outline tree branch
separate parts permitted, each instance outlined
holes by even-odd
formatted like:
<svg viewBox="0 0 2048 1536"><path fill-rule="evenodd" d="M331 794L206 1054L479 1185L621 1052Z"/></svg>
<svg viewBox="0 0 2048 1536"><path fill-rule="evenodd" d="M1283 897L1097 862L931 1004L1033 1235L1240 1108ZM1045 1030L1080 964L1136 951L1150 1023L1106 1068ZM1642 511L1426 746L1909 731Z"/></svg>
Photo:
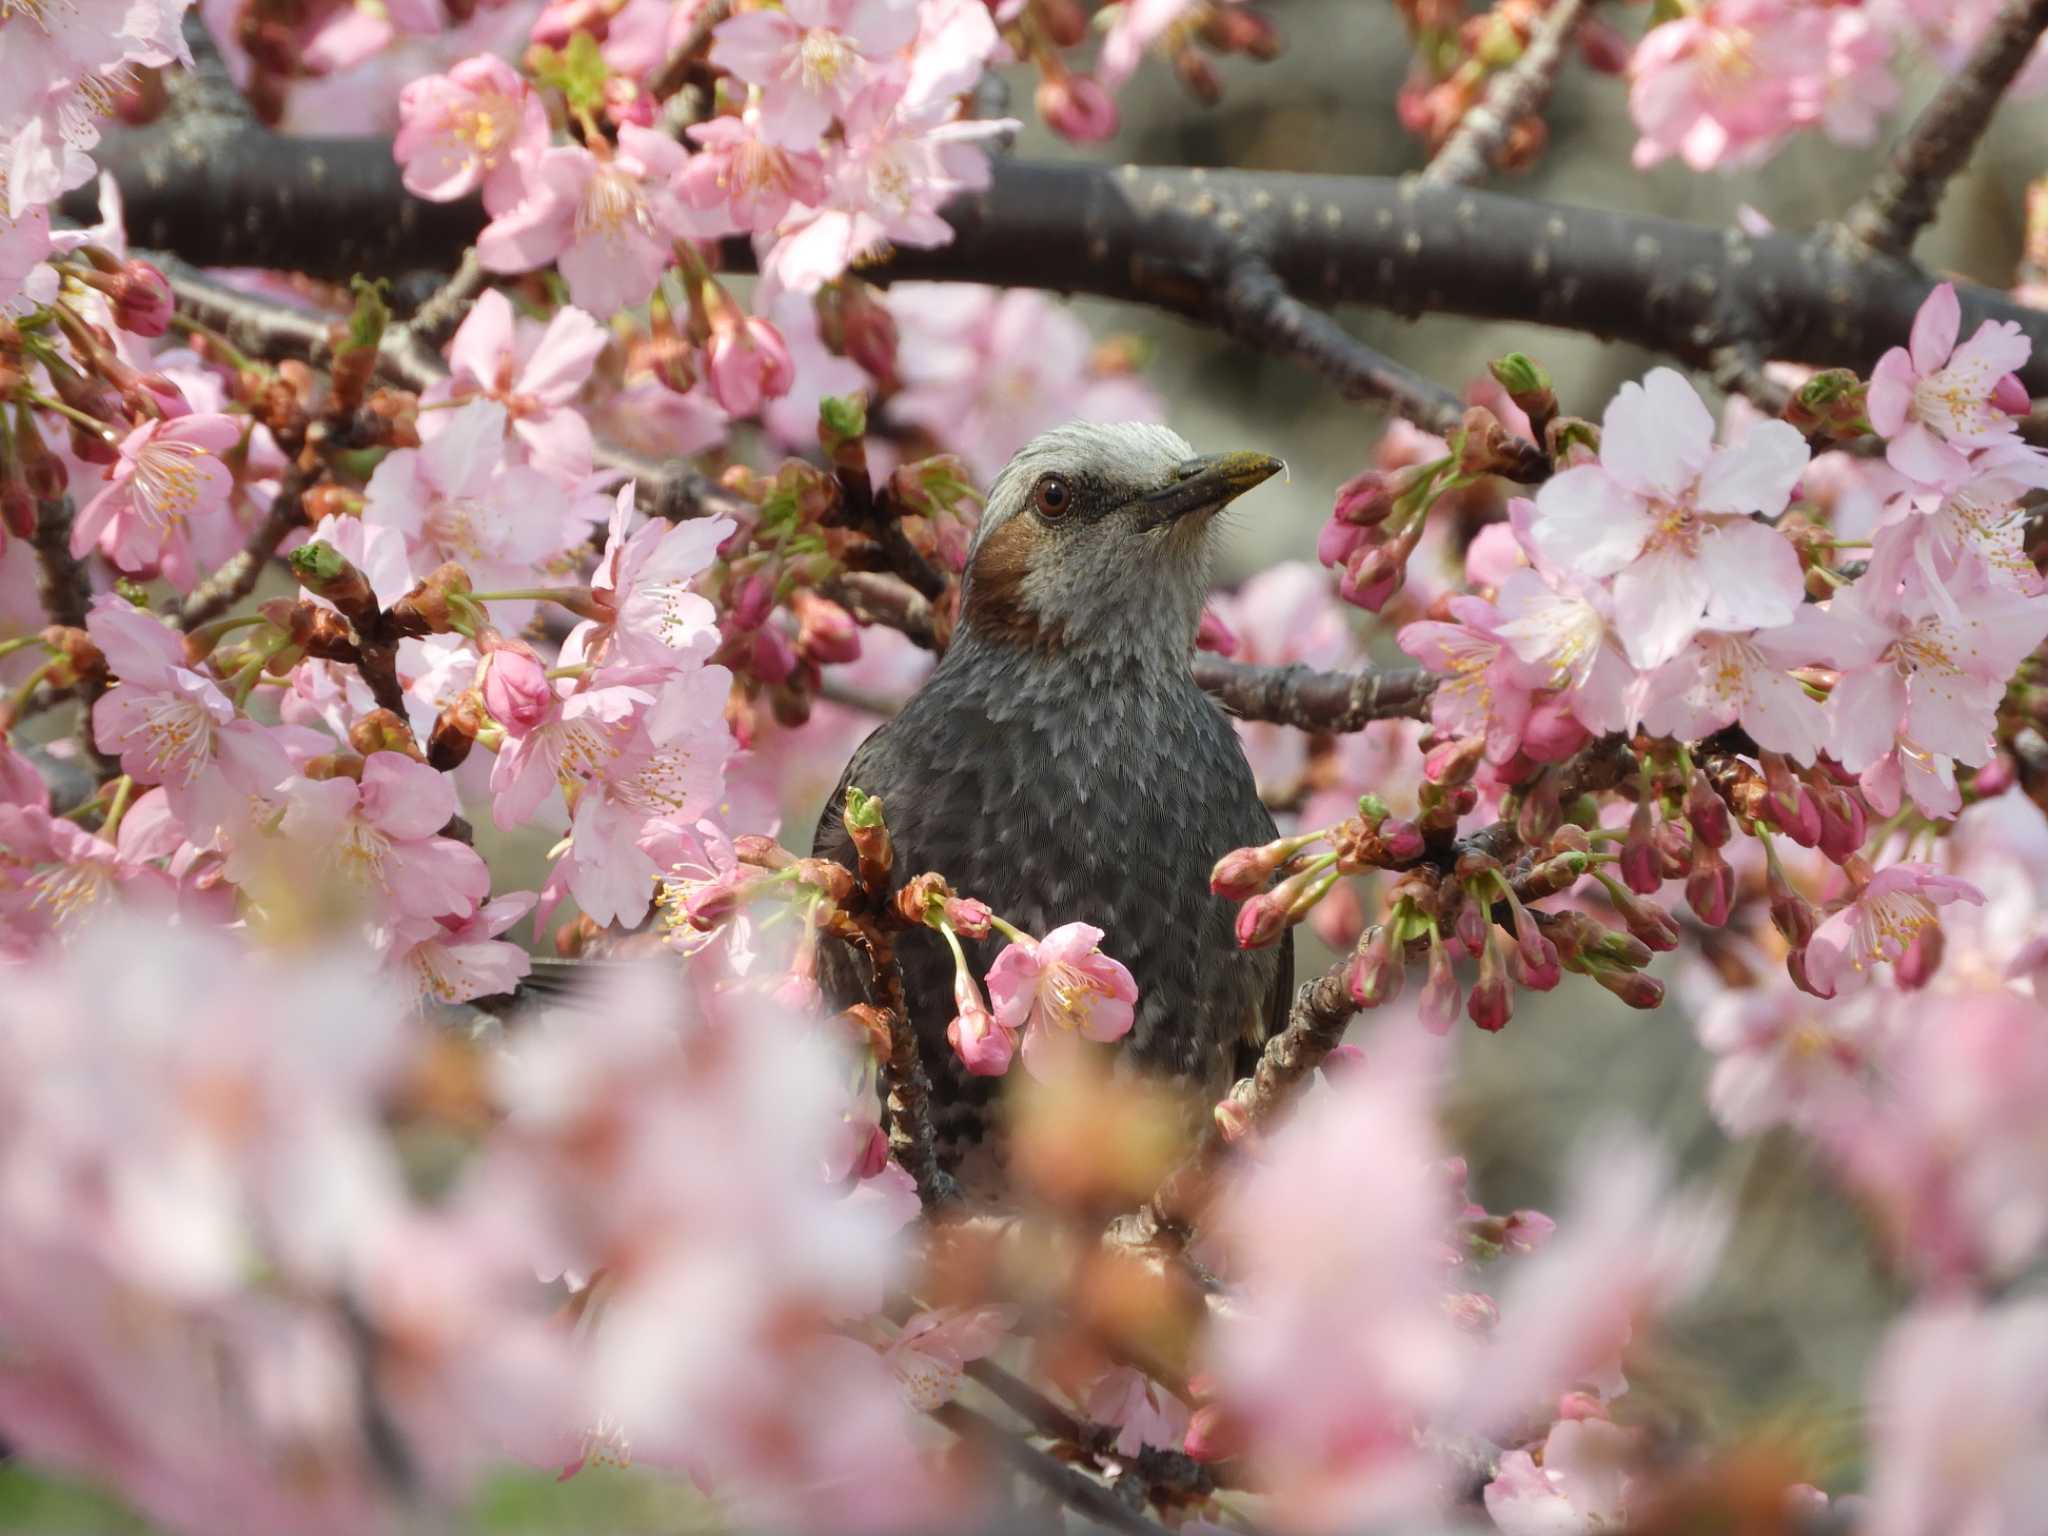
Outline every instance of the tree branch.
<svg viewBox="0 0 2048 1536"><path fill-rule="evenodd" d="M450 339L488 283L488 276L482 267L473 246L465 250L452 276L423 302L406 323L406 331L423 344L437 352Z"/></svg>
<svg viewBox="0 0 2048 1536"><path fill-rule="evenodd" d="M1912 264L1841 240L1836 230L1758 235L1658 218L1560 206L1420 181L1003 161L995 163L990 190L947 209L955 241L932 251L899 249L863 276L1019 285L1142 303L1225 325L1230 276L1260 261L1295 301L1322 309L1355 302L1407 316L1442 313L1550 325L1649 348L1701 366L1722 346L1749 342L1775 359L1864 369L1906 332L1934 279ZM98 157L122 184L134 240L202 264L262 264L333 276L455 265L483 222L474 204L422 204L404 192L384 140L287 140L250 132L223 139L195 163L163 161L144 131L109 132ZM1988 317L2015 321L2036 343L2023 380L2048 395L2048 316L1985 288L1960 287L1966 328ZM62 205L73 217L91 217L94 197L81 190ZM721 257L736 270L752 263L751 249L737 241Z"/></svg>
<svg viewBox="0 0 2048 1536"><path fill-rule="evenodd" d="M1126 1536L1168 1536L1166 1528L1125 1504L1111 1488L1048 1455L974 1410L954 1401L931 1411L930 1417L965 1440L990 1452L1078 1513Z"/></svg>
<svg viewBox="0 0 2048 1536"><path fill-rule="evenodd" d="M889 1121L888 1137L892 1154L916 1184L923 1210L930 1215L959 1200L959 1185L939 1164L930 1112L930 1083L918 1047L916 1031L909 1019L900 966L895 957L893 939L881 922L869 917L857 917L856 941L867 955L873 973L875 1002L886 1017L890 1044L888 1059L883 1063ZM869 890L866 894L874 902L887 902L887 890Z"/></svg>
<svg viewBox="0 0 2048 1536"><path fill-rule="evenodd" d="M1470 184L1481 179L1516 123L1540 111L1547 100L1564 59L1566 46L1591 0L1553 0L1519 59L1493 77L1482 100L1469 109L1419 177L1423 184L1441 186Z"/></svg>
<svg viewBox="0 0 2048 1536"><path fill-rule="evenodd" d="M2048 24L2048 0L2008 0L1961 71L1946 82L1910 127L1869 193L1852 209L1845 222L1848 232L1869 249L1891 255L1905 255L1934 215L1949 180L1967 163L2011 82L2023 68Z"/></svg>
<svg viewBox="0 0 2048 1536"><path fill-rule="evenodd" d="M254 589L282 541L304 521L304 495L313 476L296 460L284 472L266 515L243 549L196 586L177 613L179 628L189 631L220 616Z"/></svg>
<svg viewBox="0 0 2048 1536"><path fill-rule="evenodd" d="M1243 663L1205 652L1196 654L1192 667L1196 682L1234 716L1241 719L1282 724L1317 733L1338 734L1357 731L1376 720L1424 717L1437 680L1422 668L1364 669L1354 672L1318 671L1303 665L1265 666Z"/></svg>

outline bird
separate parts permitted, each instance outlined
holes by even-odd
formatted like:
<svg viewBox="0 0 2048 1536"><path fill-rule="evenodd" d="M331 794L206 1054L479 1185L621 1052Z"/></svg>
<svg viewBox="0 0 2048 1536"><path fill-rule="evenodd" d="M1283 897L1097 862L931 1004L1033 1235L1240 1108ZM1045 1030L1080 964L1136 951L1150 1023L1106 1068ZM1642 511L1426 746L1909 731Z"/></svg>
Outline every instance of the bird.
<svg viewBox="0 0 2048 1536"><path fill-rule="evenodd" d="M938 665L902 709L857 747L816 828L813 855L857 867L843 815L848 786L880 798L894 851L892 888L929 869L1031 935L1077 921L1103 929L1102 950L1130 970L1138 991L1132 1030L1115 1045L1118 1066L1184 1087L1205 1112L1255 1061L1259 1043L1283 1026L1294 979L1290 944L1240 951L1234 940L1235 905L1210 892L1209 873L1222 854L1278 835L1229 717L1195 682L1191 660L1209 586L1217 513L1284 467L1262 452L1203 454L1162 424L1060 425L1030 440L996 476L966 557L957 628ZM964 1183L1002 1181L998 1079L970 1074L946 1038L955 1010L953 956L941 933L919 928L898 941L906 1007L929 1080L937 1160ZM829 939L819 950L818 983L834 1008L872 1000L873 969L851 946ZM1002 944L995 936L964 946L977 978L986 974Z"/></svg>

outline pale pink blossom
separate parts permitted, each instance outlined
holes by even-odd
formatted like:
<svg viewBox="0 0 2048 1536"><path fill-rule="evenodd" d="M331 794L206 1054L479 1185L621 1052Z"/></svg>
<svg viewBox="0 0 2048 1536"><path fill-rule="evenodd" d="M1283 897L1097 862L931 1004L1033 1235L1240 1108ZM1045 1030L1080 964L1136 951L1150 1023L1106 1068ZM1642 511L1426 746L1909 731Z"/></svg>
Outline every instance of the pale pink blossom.
<svg viewBox="0 0 2048 1536"><path fill-rule="evenodd" d="M2026 550L2026 512L2022 504L2030 492L2048 487L2048 456L2015 440L1976 453L1965 481L1944 491L1920 488L1891 500L1871 554L1869 577L1882 591L1913 580L1937 602L1982 583L2036 595L2048 585Z"/></svg>
<svg viewBox="0 0 2048 1536"><path fill-rule="evenodd" d="M1538 560L1586 581L1613 576L1613 621L1631 661L1644 669L1670 661L1701 628L1737 631L1774 628L1792 619L1804 594L1798 555L1782 534L1751 519L1783 512L1810 454L1798 432L1783 422L1758 422L1732 445L1715 447L1713 418L1690 385L1675 371L1661 368L1621 388L1603 416L1600 461L1568 469L1546 483L1537 496L1528 536Z"/></svg>
<svg viewBox="0 0 2048 1536"><path fill-rule="evenodd" d="M675 188L692 219L692 233L704 237L772 232L797 204L815 206L826 200L823 166L814 148L800 152L778 145L763 135L760 108L751 105L739 116L721 115L691 126L687 134L699 147L676 176Z"/></svg>
<svg viewBox="0 0 2048 1536"><path fill-rule="evenodd" d="M447 913L435 918L408 918L394 925L389 946L403 970L410 976L423 1003L456 1004L480 997L509 993L532 968L526 949L498 938L533 909L537 898L533 892L516 892L484 902L465 917Z"/></svg>
<svg viewBox="0 0 2048 1536"><path fill-rule="evenodd" d="M2048 596L2031 597L1998 587L1959 593L1928 586L1911 572L1896 591L1867 577L1839 593L1828 607L1827 659L1842 671L1828 701L1829 752L1849 770L1863 775L1864 789L1881 815L1897 807L1901 788L1930 816L1952 816L1960 805L1951 762L1981 765L1990 759L1996 711L2013 671L2048 635Z"/></svg>
<svg viewBox="0 0 2048 1536"><path fill-rule="evenodd" d="M1575 588L1562 578L1554 582L1526 565L1509 571L1498 587L1498 617L1491 631L1522 663L1525 677L1562 694L1566 707L1588 731L1600 733L1623 729L1628 722L1635 672L1626 659L1607 612L1611 600L1598 584Z"/></svg>
<svg viewBox="0 0 2048 1536"><path fill-rule="evenodd" d="M1013 1306L989 1305L967 1308L949 1307L920 1312L905 1323L881 1355L900 1383L910 1407L928 1413L953 1399L964 1379L964 1363L993 1354L1016 1323L1018 1312Z"/></svg>
<svg viewBox="0 0 2048 1536"><path fill-rule="evenodd" d="M828 160L826 196L821 204L795 211L763 259L763 276L778 286L807 295L886 245L930 249L950 243L954 233L938 211L958 194L983 190L990 182L989 162L979 143L1015 127L1013 120L959 119L957 104L949 101L917 111L885 81L862 95L845 119L845 141Z"/></svg>
<svg viewBox="0 0 2048 1536"><path fill-rule="evenodd" d="M490 874L474 849L438 833L457 812L455 789L443 775L396 752L375 752L363 762L360 782L343 776L320 780L295 777L282 788L287 807L280 828L287 838L312 850L323 870L372 903L374 917L437 918L447 913L466 917L485 898Z"/></svg>
<svg viewBox="0 0 2048 1536"><path fill-rule="evenodd" d="M637 515L630 483L617 492L605 544L590 586L601 617L580 624L566 643L564 655L669 670L689 666L709 655L718 642L717 615L709 600L692 589L692 582L710 566L720 545L735 529L727 518L702 518L673 523L650 519L628 534Z"/></svg>
<svg viewBox="0 0 2048 1536"><path fill-rule="evenodd" d="M956 965L954 985L955 1017L948 1023L947 1036L949 1043L969 1072L978 1076L1001 1076L1007 1072L1016 1052L1017 1036L1014 1028L1004 1028L992 1014L971 974L965 969Z"/></svg>
<svg viewBox="0 0 2048 1536"><path fill-rule="evenodd" d="M1131 1459L1147 1448L1179 1450L1189 1429L1190 1411L1185 1403L1140 1371L1125 1365L1107 1371L1087 1388L1082 1406L1090 1421L1118 1431L1114 1444L1117 1455Z"/></svg>
<svg viewBox="0 0 2048 1536"><path fill-rule="evenodd" d="M525 198L495 218L477 238L477 252L486 270L516 274L553 262L568 284L573 302L602 320L647 300L671 258L673 241L689 232L685 214L668 183L682 167L686 152L673 139L653 129L628 124L620 128L617 148L606 161L579 145L545 149L529 176Z"/></svg>
<svg viewBox="0 0 2048 1536"><path fill-rule="evenodd" d="M734 418L757 415L766 401L788 394L794 379L789 348L772 322L754 315L739 316L723 309L714 319L707 351L707 377L714 398Z"/></svg>
<svg viewBox="0 0 2048 1536"><path fill-rule="evenodd" d="M919 21L916 0L790 0L784 8L747 11L721 22L715 30L710 62L738 79L763 88L759 103L761 133L773 143L795 151L814 151L834 118L843 118L862 91L878 79L883 65L916 37Z"/></svg>
<svg viewBox="0 0 2048 1536"><path fill-rule="evenodd" d="M227 514L234 476L219 456L241 441L244 422L223 414L196 414L147 421L125 437L105 488L81 509L71 532L70 549L80 557L95 546L122 571L141 572L156 567L181 590L189 590L197 581L199 564L218 564L239 544L239 533Z"/></svg>
<svg viewBox="0 0 2048 1536"><path fill-rule="evenodd" d="M2018 430L2015 415L2026 412L2026 391L2009 377L2030 357L2031 343L2016 323L1986 320L1967 343L1957 346L1962 312L1953 284L1941 283L1930 293L1915 316L1909 347L1894 347L1880 359L1872 375L1867 409L1873 427L1888 439L1886 457L1895 470L1922 484L1944 487L1958 483L1967 475L1969 454L2008 439Z"/></svg>
<svg viewBox="0 0 2048 1536"><path fill-rule="evenodd" d="M1835 8L1829 18L1826 71L1818 120L1824 132L1834 141L1859 147L1874 142L1881 119L1898 105L1901 88L1891 69L1891 39L1862 9Z"/></svg>
<svg viewBox="0 0 2048 1536"><path fill-rule="evenodd" d="M1741 167L1761 160L1787 133L1820 117L1825 99L1829 30L1826 13L1774 0L1711 0L1648 31L1630 59L1630 109L1640 135L1632 156L1637 167L1651 167L1676 153L1695 171Z"/></svg>
<svg viewBox="0 0 2048 1536"><path fill-rule="evenodd" d="M536 585L536 565L570 545L574 537L569 497L551 477L532 467L504 463L507 411L498 401L478 398L447 413L448 421L419 448L393 451L378 464L368 486L362 520L366 529L391 529L403 535L415 580L448 560L463 565L475 590ZM516 626L531 609L526 608L507 625Z"/></svg>
<svg viewBox="0 0 2048 1536"><path fill-rule="evenodd" d="M494 288L480 294L449 345L450 377L434 384L422 397L423 407L483 395L504 406L512 433L533 466L570 488L592 469L592 438L588 421L574 405L609 337L603 326L581 310L564 306L544 326L515 317L510 301ZM434 438L446 427L452 412L423 409L419 419L423 438Z"/></svg>
<svg viewBox="0 0 2048 1536"><path fill-rule="evenodd" d="M652 704L652 694L628 684L578 687L561 700L559 706L547 705L526 720L524 730L508 732L508 742L495 758L492 769L493 821L506 830L530 820L558 785L575 782L618 752L635 713Z"/></svg>
<svg viewBox="0 0 2048 1536"><path fill-rule="evenodd" d="M454 201L481 189L486 211L495 216L510 211L526 193L526 180L549 142L546 115L538 95L522 76L502 59L486 54L462 61L445 74L428 75L408 83L399 97L400 126L392 145L407 190L430 201Z"/></svg>
<svg viewBox="0 0 2048 1536"><path fill-rule="evenodd" d="M1148 49L1193 6L1195 0L1125 0L1116 10L1114 21L1104 40L1097 71L1103 85L1114 91L1129 78Z"/></svg>
<svg viewBox="0 0 2048 1536"><path fill-rule="evenodd" d="M1706 632L1695 635L1683 651L1646 678L1639 716L1649 731L1683 740L1697 740L1738 722L1759 746L1808 765L1828 742L1825 709L1792 673L1795 668L1812 663L1825 644L1814 639L1817 624L1795 621L1779 628L1740 634Z"/></svg>
<svg viewBox="0 0 2048 1536"><path fill-rule="evenodd" d="M1822 996L1830 996L1845 985L1859 985L1871 979L1868 972L1878 963L1896 963L1927 930L1940 927L1936 908L1961 899L1981 906L1984 895L1970 882L1939 873L1927 863L1901 862L1878 870L1848 904L1817 926L1807 950L1806 975Z"/></svg>
<svg viewBox="0 0 2048 1536"><path fill-rule="evenodd" d="M1134 1020L1138 988L1126 967L1100 950L1104 930L1077 921L1055 928L1038 941L1012 941L995 960L987 976L992 1013L1004 1031L1020 1032L1024 1064L1035 1078L1055 1076L1069 1058L1077 1037L1099 1042L1115 1041L1128 1033Z"/></svg>
<svg viewBox="0 0 2048 1536"><path fill-rule="evenodd" d="M1463 596L1450 599L1450 610L1456 622L1425 620L1405 625L1396 636L1401 648L1442 679L1431 696L1431 719L1440 733L1453 737L1483 736L1487 760L1501 764L1516 755L1529 716L1536 679L1499 632L1500 611L1480 597Z"/></svg>
<svg viewBox="0 0 2048 1536"><path fill-rule="evenodd" d="M1541 1448L1541 1466L1527 1450L1512 1450L1502 1457L1494 1479L1482 1490L1486 1512L1504 1536L1580 1536L1626 1526L1630 1471L1644 1455L1643 1432L1596 1418L1564 1419L1552 1426Z"/></svg>
<svg viewBox="0 0 2048 1536"><path fill-rule="evenodd" d="M968 285L898 284L889 289L888 301L899 328L898 369L904 388L887 402L889 418L924 429L986 480L1038 432L1064 421L1161 420L1164 405L1150 386L1136 376L1098 374L1092 361L1093 338L1072 311L1043 294L1025 289L999 290Z"/></svg>
<svg viewBox="0 0 2048 1536"><path fill-rule="evenodd" d="M1874 1058L1898 1022L1897 993L1870 987L1847 998L1823 1001L1783 983L1758 988L1721 990L1698 1011L1696 1027L1702 1045L1717 1058L1707 1089L1708 1104L1717 1122L1730 1137L1750 1137L1779 1124L1806 1126L1862 1094L1874 1069Z"/></svg>
<svg viewBox="0 0 2048 1536"><path fill-rule="evenodd" d="M54 270L41 265L51 253L49 207L40 204L25 207L19 215L11 216L0 207L0 314L16 313L55 297L56 277Z"/></svg>
<svg viewBox="0 0 2048 1536"><path fill-rule="evenodd" d="M1872 1536L1954 1536L2027 1531L2039 1522L2041 1479L2048 1474L2048 1301L2029 1296L1990 1307L1960 1299L1923 1302L1895 1323L1884 1341L1869 1387L1871 1493L1860 1526Z"/></svg>

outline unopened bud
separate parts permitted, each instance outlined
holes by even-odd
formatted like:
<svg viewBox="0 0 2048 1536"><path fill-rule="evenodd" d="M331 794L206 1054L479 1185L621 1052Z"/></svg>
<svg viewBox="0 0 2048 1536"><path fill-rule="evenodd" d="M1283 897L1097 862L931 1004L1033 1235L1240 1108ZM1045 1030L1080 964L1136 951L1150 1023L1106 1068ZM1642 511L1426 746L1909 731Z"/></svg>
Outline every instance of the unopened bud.
<svg viewBox="0 0 2048 1536"><path fill-rule="evenodd" d="M1623 880L1629 889L1640 896L1655 893L1663 883L1662 867L1655 841L1654 805L1652 797L1646 791L1638 801L1632 813L1619 861Z"/></svg>
<svg viewBox="0 0 2048 1536"><path fill-rule="evenodd" d="M787 869L796 862L795 857L774 838L763 834L747 833L733 838L734 857L741 863L770 870Z"/></svg>
<svg viewBox="0 0 2048 1536"><path fill-rule="evenodd" d="M1316 840L1312 834L1278 838L1261 846L1235 849L1224 855L1213 868L1209 883L1212 893L1230 900L1241 901L1261 893L1275 872L1299 850Z"/></svg>
<svg viewBox="0 0 2048 1536"><path fill-rule="evenodd" d="M1534 954L1520 946L1511 947L1506 959L1506 967L1510 980L1523 989L1542 992L1554 989L1562 979L1562 966L1558 950L1549 937L1540 935Z"/></svg>
<svg viewBox="0 0 2048 1536"><path fill-rule="evenodd" d="M906 922L915 926L935 926L945 915L947 899L953 894L945 878L936 872L927 870L911 877L894 895L893 904L896 914Z"/></svg>
<svg viewBox="0 0 2048 1536"><path fill-rule="evenodd" d="M859 627L847 610L836 602L808 588L798 588L791 596L790 605L799 622L797 646L802 655L820 665L843 664L857 660L861 653Z"/></svg>
<svg viewBox="0 0 2048 1536"><path fill-rule="evenodd" d="M130 334L152 339L163 336L169 327L174 308L173 294L165 275L151 263L138 259L131 259L122 266L113 290L113 314L116 325Z"/></svg>
<svg viewBox="0 0 2048 1536"><path fill-rule="evenodd" d="M1421 1022L1435 1034L1446 1035L1455 1023L1462 1003L1462 995L1446 946L1439 940L1433 939L1429 947L1428 973L1420 995L1418 1012Z"/></svg>
<svg viewBox="0 0 2048 1536"><path fill-rule="evenodd" d="M1716 848L1702 842L1696 845L1691 868L1686 878L1685 891L1688 904L1701 921L1713 927L1724 926L1733 908L1735 887L1734 872Z"/></svg>
<svg viewBox="0 0 2048 1536"><path fill-rule="evenodd" d="M348 736L351 747L366 758L379 751L396 751L418 762L424 759L408 723L393 711L380 707L367 712L351 724Z"/></svg>
<svg viewBox="0 0 2048 1536"><path fill-rule="evenodd" d="M427 765L439 771L452 771L467 759L483 722L481 712L473 695L465 694L437 717L430 731L426 752Z"/></svg>
<svg viewBox="0 0 2048 1536"><path fill-rule="evenodd" d="M975 940L987 938L991 930L993 914L987 904L976 899L953 896L945 901L945 917L959 936Z"/></svg>
<svg viewBox="0 0 2048 1536"><path fill-rule="evenodd" d="M786 867L791 868L799 882L823 894L835 905L841 905L852 896L854 885L854 874L843 865L833 860L822 858L793 859Z"/></svg>
<svg viewBox="0 0 2048 1536"><path fill-rule="evenodd" d="M1434 784L1452 786L1468 783L1476 772L1484 754L1485 736L1475 735L1438 744L1427 753L1424 760L1424 777Z"/></svg>
<svg viewBox="0 0 2048 1536"><path fill-rule="evenodd" d="M1591 971L1594 980L1629 1007L1646 1010L1660 1006L1664 997L1664 987L1662 982L1639 971L1600 966Z"/></svg>
<svg viewBox="0 0 2048 1536"><path fill-rule="evenodd" d="M1714 790L1704 770L1695 768L1687 788L1684 811L1696 839L1716 848L1724 846L1731 836L1732 828L1726 804Z"/></svg>
<svg viewBox="0 0 2048 1536"><path fill-rule="evenodd" d="M1349 989L1353 1001L1361 1008L1378 1007L1397 998L1401 992L1405 971L1405 959L1398 952L1385 925L1375 925L1368 929L1352 957L1347 974Z"/></svg>
<svg viewBox="0 0 2048 1536"><path fill-rule="evenodd" d="M1235 1097L1226 1097L1215 1104L1212 1114L1219 1133L1227 1144L1238 1144L1252 1131L1253 1123L1249 1109Z"/></svg>
<svg viewBox="0 0 2048 1536"><path fill-rule="evenodd" d="M1098 81L1089 75L1060 72L1042 77L1035 93L1036 106L1040 116L1052 130L1073 143L1094 143L1113 137L1118 127L1118 113L1114 100Z"/></svg>

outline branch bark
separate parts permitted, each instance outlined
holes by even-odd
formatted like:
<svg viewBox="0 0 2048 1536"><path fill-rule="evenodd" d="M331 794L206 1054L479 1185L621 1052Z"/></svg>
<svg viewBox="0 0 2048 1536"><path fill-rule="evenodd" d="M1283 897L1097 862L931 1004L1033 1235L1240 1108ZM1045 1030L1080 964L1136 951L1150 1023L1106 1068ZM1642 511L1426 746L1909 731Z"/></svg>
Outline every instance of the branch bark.
<svg viewBox="0 0 2048 1536"><path fill-rule="evenodd" d="M1651 217L1582 209L1421 181L999 160L989 190L947 209L956 239L935 251L899 249L863 276L1007 284L1139 302L1225 326L1231 274L1259 262L1296 302L1321 309L1356 303L1407 316L1442 313L1549 325L1634 344L1704 366L1717 348L1745 343L1786 361L1865 369L1904 334L1935 279L1911 263L1839 238L1838 230L1756 235ZM421 203L404 192L384 140L287 140L248 131L220 141L195 163L166 158L144 130L108 134L98 157L122 185L134 240L202 264L268 264L333 277L455 265L483 222L479 206ZM2037 345L2022 377L2036 393L2048 394L2048 315L1978 286L1960 288L1966 328L1988 317L2016 321ZM65 200L66 213L91 217L94 195L84 190ZM743 241L721 253L734 270L752 264Z"/></svg>
<svg viewBox="0 0 2048 1536"><path fill-rule="evenodd" d="M304 496L313 476L296 461L283 473L267 514L244 548L196 587L178 611L179 628L189 631L222 615L253 590L284 539L303 522Z"/></svg>
<svg viewBox="0 0 2048 1536"><path fill-rule="evenodd" d="M1946 82L1910 127L1870 192L1854 207L1845 222L1849 233L1869 249L1894 256L1907 254L1921 230L1932 221L1949 180L1965 166L2009 86L2026 63L2048 23L2048 0L2008 0L1961 71Z"/></svg>
<svg viewBox="0 0 2048 1536"><path fill-rule="evenodd" d="M1571 36L1587 10L1591 0L1556 0L1536 28L1520 58L1493 78L1482 100L1469 109L1419 177L1425 185L1467 185L1482 178L1516 123L1541 110L1552 90Z"/></svg>
<svg viewBox="0 0 2048 1536"><path fill-rule="evenodd" d="M1080 1514L1127 1536L1169 1536L1164 1526L1126 1505L1110 1488L1009 1433L983 1415L956 1402L943 1405L931 1412L930 1417L962 1438L990 1452Z"/></svg>
<svg viewBox="0 0 2048 1536"><path fill-rule="evenodd" d="M1238 662L1209 653L1198 653L1192 666L1197 683L1233 715L1241 719L1289 725L1314 733L1337 734L1357 731L1376 720L1424 717L1437 680L1422 668L1366 669L1353 672L1318 671L1302 665L1264 666Z"/></svg>

